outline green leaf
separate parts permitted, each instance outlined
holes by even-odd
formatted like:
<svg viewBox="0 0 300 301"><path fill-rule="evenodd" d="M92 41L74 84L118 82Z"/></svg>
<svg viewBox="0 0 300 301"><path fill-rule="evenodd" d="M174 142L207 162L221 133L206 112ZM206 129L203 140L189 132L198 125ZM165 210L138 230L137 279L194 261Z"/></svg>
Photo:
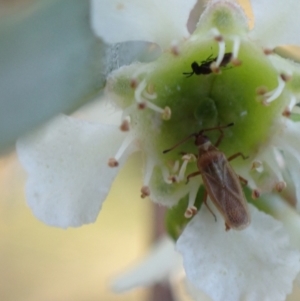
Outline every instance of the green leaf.
<svg viewBox="0 0 300 301"><path fill-rule="evenodd" d="M104 66L107 46L93 35L89 22L89 2L80 0L42 0L36 2L20 12L2 18L0 24L0 153L13 145L17 137L48 119L59 112L69 113L97 95L104 86L105 78Z"/></svg>

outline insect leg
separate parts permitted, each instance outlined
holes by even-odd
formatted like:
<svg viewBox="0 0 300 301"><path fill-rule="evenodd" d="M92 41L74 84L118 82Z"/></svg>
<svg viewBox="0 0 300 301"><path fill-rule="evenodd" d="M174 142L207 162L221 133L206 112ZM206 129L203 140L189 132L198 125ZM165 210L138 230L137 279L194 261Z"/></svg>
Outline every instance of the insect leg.
<svg viewBox="0 0 300 301"><path fill-rule="evenodd" d="M192 72L183 72L183 75L186 75L186 78L190 77L194 74L193 70Z"/></svg>
<svg viewBox="0 0 300 301"><path fill-rule="evenodd" d="M244 178L239 175L237 175L239 179L242 184L247 185L248 184L248 180Z"/></svg>
<svg viewBox="0 0 300 301"><path fill-rule="evenodd" d="M213 61L217 59L215 58L212 59L213 54L210 55L210 56L205 59L206 60L201 61L201 64L211 63Z"/></svg>
<svg viewBox="0 0 300 301"><path fill-rule="evenodd" d="M214 217L215 221L217 221L217 220L216 216L208 205L207 201L207 197L208 195L206 190L205 189L204 196L204 200L203 201L209 211Z"/></svg>
<svg viewBox="0 0 300 301"><path fill-rule="evenodd" d="M224 137L224 133L222 129L220 128L219 127L220 135L214 146L217 147L218 147L221 142L222 141Z"/></svg>
<svg viewBox="0 0 300 301"><path fill-rule="evenodd" d="M250 156L245 156L243 153L239 152L235 154L234 154L226 159L229 161L234 160L236 158L240 156L244 159L244 160L248 158Z"/></svg>
<svg viewBox="0 0 300 301"><path fill-rule="evenodd" d="M199 171L195 171L197 172L194 172L188 175L187 177L186 184L189 182L190 178L194 177L201 174L201 172Z"/></svg>

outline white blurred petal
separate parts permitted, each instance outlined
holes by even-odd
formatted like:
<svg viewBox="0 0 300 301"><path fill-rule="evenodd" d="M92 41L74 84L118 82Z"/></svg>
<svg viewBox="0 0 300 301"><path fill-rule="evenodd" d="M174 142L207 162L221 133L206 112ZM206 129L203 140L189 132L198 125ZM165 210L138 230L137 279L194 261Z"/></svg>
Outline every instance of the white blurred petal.
<svg viewBox="0 0 300 301"><path fill-rule="evenodd" d="M113 157L124 138L116 126L94 124L62 115L37 130L18 140L17 145L17 151L21 162L29 176L26 188L27 201L37 218L49 225L65 228L69 226L75 227L95 221L112 183L120 168L109 168L107 162L109 157Z"/></svg>
<svg viewBox="0 0 300 301"><path fill-rule="evenodd" d="M91 13L92 27L96 35L102 38L108 43L116 43L134 40L139 40L158 43L164 49L170 46L173 40L179 40L189 36L187 29L187 23L189 15L197 0L166 0L162 1L158 0L105 0L93 0L91 3Z"/></svg>
<svg viewBox="0 0 300 301"><path fill-rule="evenodd" d="M217 223L204 205L201 210L187 226L177 243L178 250L182 253L184 260L184 265L188 278L198 290L202 290L215 301L245 300L250 301L274 301L285 300L286 295L292 291L292 283L300 269L300 253L289 248L289 238L281 223L261 212L251 205L250 210L252 217L252 224L244 230L240 231L231 230L226 232L224 228L224 221L217 210L213 210L217 216Z"/></svg>
<svg viewBox="0 0 300 301"><path fill-rule="evenodd" d="M254 24L254 28L250 35L255 39L258 39L263 46L272 48L279 45L289 44L300 45L300 37L299 33L300 21L299 15L300 9L300 1L298 0L275 1L269 0L251 0L251 3L255 19Z"/></svg>
<svg viewBox="0 0 300 301"><path fill-rule="evenodd" d="M136 287L143 286L149 286L160 282L165 281L174 273L175 273L182 268L182 262L181 257L179 253L175 251L175 245L173 241L169 238L165 237L157 243L152 250L144 260L134 268L125 273L114 281L113 286L113 290L117 292L121 292L129 290Z"/></svg>

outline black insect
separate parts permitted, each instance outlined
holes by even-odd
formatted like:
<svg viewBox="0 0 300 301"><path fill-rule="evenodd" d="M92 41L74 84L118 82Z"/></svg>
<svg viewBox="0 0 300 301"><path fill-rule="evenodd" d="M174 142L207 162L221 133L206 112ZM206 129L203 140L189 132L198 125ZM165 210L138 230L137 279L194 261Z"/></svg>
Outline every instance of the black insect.
<svg viewBox="0 0 300 301"><path fill-rule="evenodd" d="M202 60L200 66L197 62L193 62L191 65L192 71L190 72L184 72L183 74L187 76L185 77L190 77L194 74L199 75L204 74L202 75L207 75L212 73L211 64L217 60L217 57L213 57L212 59L212 54L205 60L203 62ZM230 52L227 53L226 52L221 62L220 67L226 67L229 63L230 62L232 57L232 53Z"/></svg>

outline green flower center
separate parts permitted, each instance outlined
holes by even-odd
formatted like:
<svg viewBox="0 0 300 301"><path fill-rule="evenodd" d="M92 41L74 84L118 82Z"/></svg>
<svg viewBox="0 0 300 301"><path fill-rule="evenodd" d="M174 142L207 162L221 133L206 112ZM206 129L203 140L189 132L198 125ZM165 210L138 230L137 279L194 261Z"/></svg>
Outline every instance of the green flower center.
<svg viewBox="0 0 300 301"><path fill-rule="evenodd" d="M286 103L283 93L268 105L263 105L262 100L263 96L259 96L259 90L265 91L273 91L278 85L278 73L271 64L262 50L250 42L243 40L240 46L238 58L241 62L240 66L233 65L229 60L220 65L220 74L216 74L210 69L210 65L216 60L218 53L218 44L210 39L205 41L188 41L180 46L178 56L170 52L162 54L160 58L150 64L138 64L126 67L113 76L110 85L111 90L118 96L118 104L124 109L129 108L132 126L135 130L140 141L142 148L150 155L154 153L164 162L180 159L179 152L197 153L193 139L179 146L176 151L163 155L163 150L168 149L191 134L206 128L234 123L234 126L224 130L225 136L219 148L228 156L240 151L247 156L254 157L261 146L266 141L274 134L273 125L277 117L283 113ZM169 107L171 111L171 120L162 120L160 114L148 108L138 109L140 99L147 99L150 103L162 108ZM133 74L137 74L135 81L144 85L137 104L137 87L132 88ZM217 139L220 131L216 131L207 133L213 144ZM226 54L230 55L233 47L232 42L226 42ZM236 161L244 161L240 159Z"/></svg>

